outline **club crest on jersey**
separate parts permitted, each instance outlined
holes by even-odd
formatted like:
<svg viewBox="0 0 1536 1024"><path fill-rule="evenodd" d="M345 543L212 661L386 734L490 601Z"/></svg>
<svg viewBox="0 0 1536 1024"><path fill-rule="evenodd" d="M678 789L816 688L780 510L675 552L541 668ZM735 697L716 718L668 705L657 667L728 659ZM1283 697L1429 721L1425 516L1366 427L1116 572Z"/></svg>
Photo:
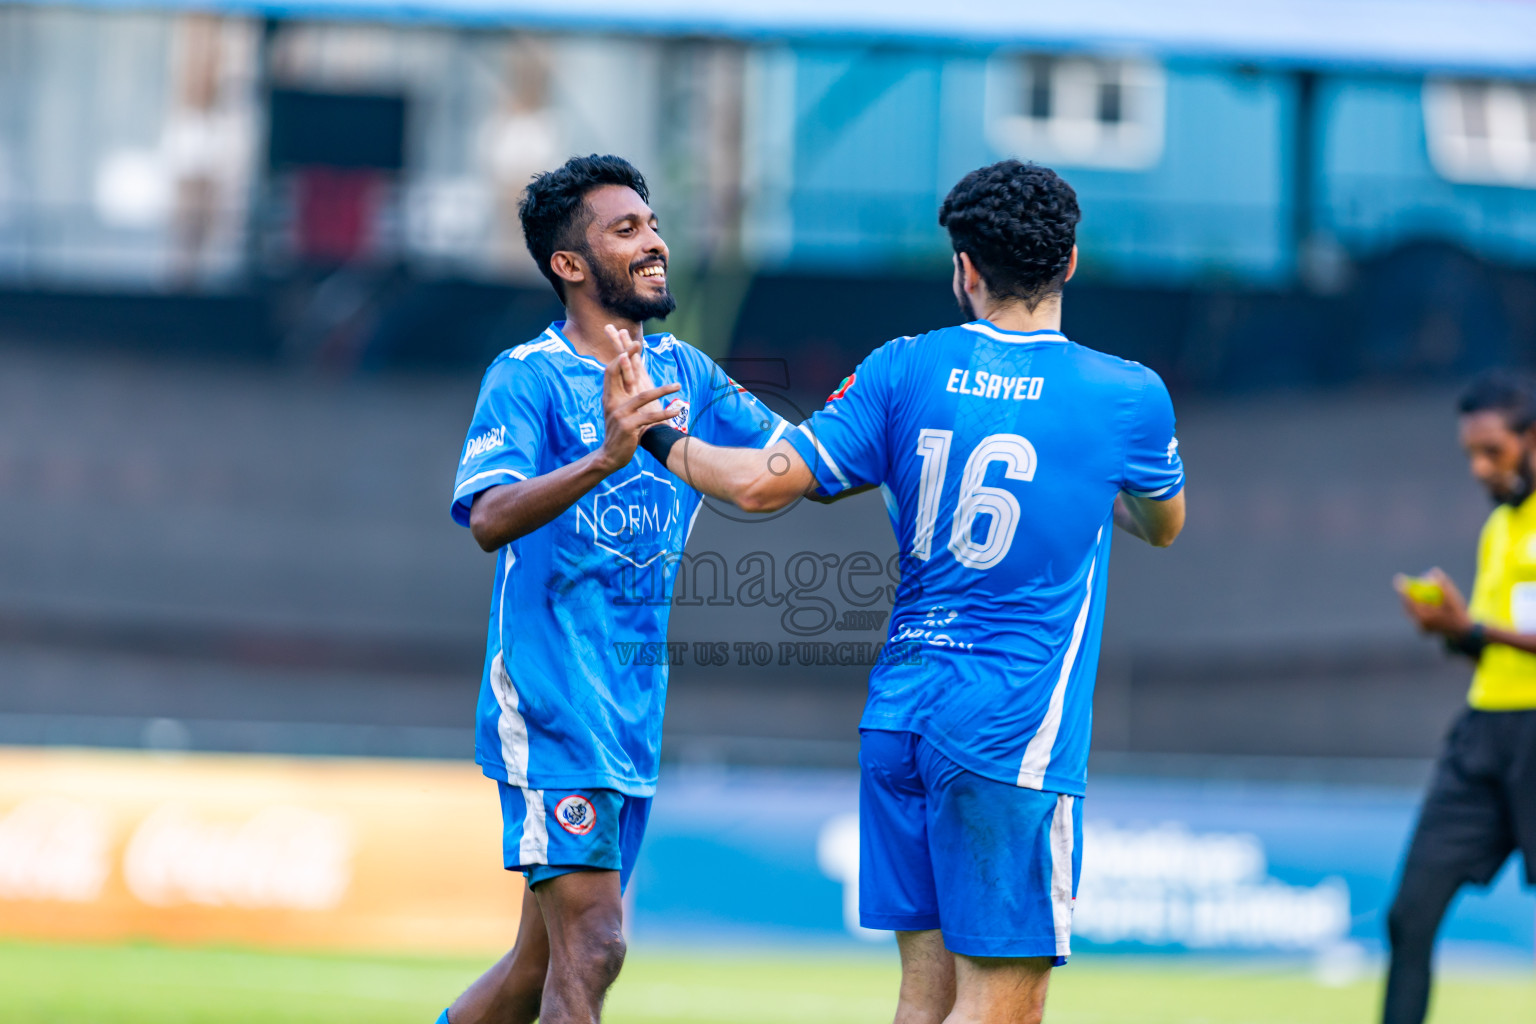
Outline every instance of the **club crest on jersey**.
<svg viewBox="0 0 1536 1024"><path fill-rule="evenodd" d="M828 397L828 402L844 397L855 382L856 374L849 374Z"/></svg>
<svg viewBox="0 0 1536 1024"><path fill-rule="evenodd" d="M572 795L560 800L555 809L555 817L561 827L571 835L585 835L591 832L596 822L595 808L587 798L579 795Z"/></svg>
<svg viewBox="0 0 1536 1024"><path fill-rule="evenodd" d="M675 411L674 416L668 422L671 426L684 433L688 433L690 407L688 401L680 400L666 407L668 411Z"/></svg>

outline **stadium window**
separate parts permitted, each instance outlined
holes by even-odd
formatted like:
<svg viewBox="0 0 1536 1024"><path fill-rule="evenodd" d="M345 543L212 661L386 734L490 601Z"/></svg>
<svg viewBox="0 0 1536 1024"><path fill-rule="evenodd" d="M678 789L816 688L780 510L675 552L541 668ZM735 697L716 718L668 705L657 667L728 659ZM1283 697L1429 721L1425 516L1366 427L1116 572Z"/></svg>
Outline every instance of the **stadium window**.
<svg viewBox="0 0 1536 1024"><path fill-rule="evenodd" d="M1101 81L1099 88L1098 120L1104 124L1118 124L1122 118L1122 85L1117 81Z"/></svg>
<svg viewBox="0 0 1536 1024"><path fill-rule="evenodd" d="M1164 129L1165 80L1161 67L1146 60L1004 54L994 58L988 66L987 123L988 139L998 151L1058 165L1138 169L1152 165L1161 157Z"/></svg>
<svg viewBox="0 0 1536 1024"><path fill-rule="evenodd" d="M1462 118L1462 134L1469 138L1486 139L1488 134L1486 120L1486 89L1468 85L1456 90L1460 101L1459 105Z"/></svg>
<svg viewBox="0 0 1536 1024"><path fill-rule="evenodd" d="M1029 63L1028 84L1028 116L1033 119L1043 121L1051 117L1051 93L1050 58L1033 58Z"/></svg>
<svg viewBox="0 0 1536 1024"><path fill-rule="evenodd" d="M1536 188L1536 85L1503 81L1431 79L1424 84L1423 104L1429 155L1438 174L1452 182Z"/></svg>

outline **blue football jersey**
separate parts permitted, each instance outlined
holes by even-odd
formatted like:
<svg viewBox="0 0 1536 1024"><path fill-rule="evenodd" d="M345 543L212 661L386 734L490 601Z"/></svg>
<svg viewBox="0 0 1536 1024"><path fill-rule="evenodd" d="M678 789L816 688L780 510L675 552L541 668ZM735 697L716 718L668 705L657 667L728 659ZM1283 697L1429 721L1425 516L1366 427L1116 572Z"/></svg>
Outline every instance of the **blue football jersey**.
<svg viewBox="0 0 1536 1024"><path fill-rule="evenodd" d="M1145 497L1171 499L1184 485L1172 404L1162 380L1149 368L1079 346L1053 330L1016 334L981 321L888 342L865 359L819 412L787 435L827 495L863 485L881 484L903 559L885 655L873 669L862 728L914 731L969 771L1026 787L1082 796L1085 784L1093 688L1104 609L1113 502L1120 489Z"/></svg>
<svg viewBox="0 0 1536 1024"><path fill-rule="evenodd" d="M477 710L476 757L486 775L525 788L608 788L639 797L655 792L668 670L665 646L673 580L701 497L641 450L628 466L611 475L551 522L504 546L497 555L485 662ZM564 336L561 321L535 340L501 353L486 372L457 472L451 516L466 527L474 495L488 488L545 474L582 458L603 442L602 364L577 352ZM667 334L645 337L644 362L655 384L680 383L674 424L713 444L760 448L782 436L788 425L699 351Z"/></svg>

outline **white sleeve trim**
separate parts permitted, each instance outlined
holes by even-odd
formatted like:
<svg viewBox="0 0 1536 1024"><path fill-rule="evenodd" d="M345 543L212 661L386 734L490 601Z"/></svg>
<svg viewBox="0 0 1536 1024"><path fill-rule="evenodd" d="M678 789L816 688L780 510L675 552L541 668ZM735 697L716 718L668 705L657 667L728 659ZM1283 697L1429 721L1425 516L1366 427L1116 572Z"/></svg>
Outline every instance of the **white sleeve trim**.
<svg viewBox="0 0 1536 1024"><path fill-rule="evenodd" d="M809 423L803 423L797 428L811 441L819 456L836 477L844 489L851 487L850 482L832 458L826 449L809 428Z"/></svg>
<svg viewBox="0 0 1536 1024"><path fill-rule="evenodd" d="M475 483L494 477L509 477L523 482L528 479L525 475L514 470L502 468L485 471L468 478L455 489L454 496L455 501L459 500ZM476 490L485 488L482 486Z"/></svg>
<svg viewBox="0 0 1536 1024"><path fill-rule="evenodd" d="M766 448L771 446L777 442L787 430L789 425L787 420L781 420L777 426L764 443L763 447Z"/></svg>
<svg viewBox="0 0 1536 1024"><path fill-rule="evenodd" d="M1181 487L1183 483L1182 475L1175 482L1159 489L1148 491L1140 491L1125 487L1126 493L1139 498L1155 499L1167 495Z"/></svg>

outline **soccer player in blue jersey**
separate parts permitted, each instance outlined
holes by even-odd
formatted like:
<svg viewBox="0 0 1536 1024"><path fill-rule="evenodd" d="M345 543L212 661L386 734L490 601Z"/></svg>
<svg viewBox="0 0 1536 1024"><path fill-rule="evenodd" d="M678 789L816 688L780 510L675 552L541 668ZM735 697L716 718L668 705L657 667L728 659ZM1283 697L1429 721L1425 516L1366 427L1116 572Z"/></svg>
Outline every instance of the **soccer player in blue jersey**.
<svg viewBox="0 0 1536 1024"><path fill-rule="evenodd" d="M860 915L863 926L897 931L903 967L897 1024L1040 1021L1050 968L1066 958L1079 868L1091 699L1103 618L1112 525L1158 547L1173 542L1184 520L1183 475L1169 393L1153 370L1074 344L1061 333L1061 291L1075 269L1078 207L1074 191L1049 169L1008 160L970 173L953 188L939 213L954 248L954 286L966 324L885 343L860 364L818 413L766 451L716 447L663 425L649 430L641 442L687 483L750 511L777 510L803 495L830 496L879 485L901 550L903 569L884 655L872 672L862 731ZM633 344L616 329L627 393L649 385Z"/></svg>
<svg viewBox="0 0 1536 1024"><path fill-rule="evenodd" d="M664 318L676 306L667 284L668 254L641 175L622 158L589 156L534 178L519 208L528 248L565 306L566 319L494 359L485 375L457 472L451 514L487 552L497 552L486 653L477 714L476 760L499 787L504 826L504 865L528 878L514 949L465 991L439 1019L456 1024L593 1023L622 962L621 895L634 866L656 782L667 676L665 645L672 581L701 497L636 446L643 429L662 421L721 445L760 446L781 437L788 426L696 349L668 334L646 335L633 354L633 365L660 385L633 396L619 392L618 346L604 331L612 324L638 337L643 321Z"/></svg>

